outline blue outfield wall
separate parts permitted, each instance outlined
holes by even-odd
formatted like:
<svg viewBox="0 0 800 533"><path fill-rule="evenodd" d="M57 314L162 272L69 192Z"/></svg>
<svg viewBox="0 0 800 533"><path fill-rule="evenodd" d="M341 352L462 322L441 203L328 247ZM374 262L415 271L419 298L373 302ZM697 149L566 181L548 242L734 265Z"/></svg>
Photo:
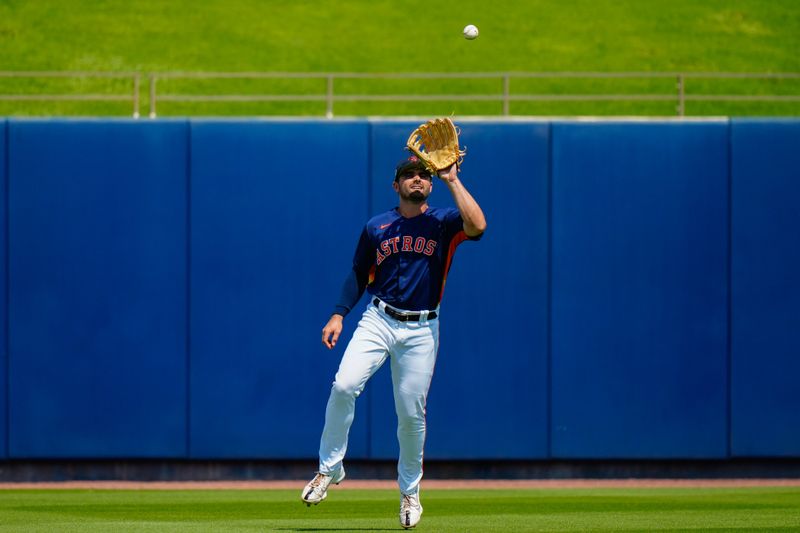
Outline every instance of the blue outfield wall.
<svg viewBox="0 0 800 533"><path fill-rule="evenodd" d="M429 425L425 458L437 459L510 458L547 458L547 252L549 124L545 123L504 124L483 122L462 124L462 135L468 152L461 177L473 195L479 199L491 227L480 242L465 242L459 246L446 285L440 324L441 344L426 411ZM405 140L418 122L372 124L372 214L394 207L397 199L391 186L393 165L402 157ZM390 373L387 364L371 382L372 401L370 416L372 455L377 458L397 458L398 449ZM454 206L452 198L443 182L434 182L431 204ZM511 179L496 163L504 160L513 162L510 169L520 173Z"/></svg>
<svg viewBox="0 0 800 533"><path fill-rule="evenodd" d="M367 196L368 126L365 122L308 123L302 122L193 122L191 130L191 421L190 456L194 458L314 457L317 453L327 399L340 354L327 352L321 345L321 329L332 311L366 215ZM353 428L350 443L351 457L367 457L367 420L361 416Z"/></svg>
<svg viewBox="0 0 800 533"><path fill-rule="evenodd" d="M670 123L626 124L555 124L553 128L553 231L552 388L553 457L563 458L718 458L727 456L727 337L728 159L727 122L699 124Z"/></svg>
<svg viewBox="0 0 800 533"><path fill-rule="evenodd" d="M0 124L0 214L0 241L3 259L0 264L0 302L7 302L7 285L6 281L7 267L7 222L8 218L7 211L7 144L7 130L8 124L5 119ZM8 429L7 416L8 383L7 376L7 339L8 305L0 305L0 347L0 389L2 393L0 397L0 459L7 458L8 453L7 448Z"/></svg>
<svg viewBox="0 0 800 533"><path fill-rule="evenodd" d="M77 121L9 121L9 244L9 457L49 458L138 457L186 457L187 354L187 261L186 248L187 122Z"/></svg>
<svg viewBox="0 0 800 533"><path fill-rule="evenodd" d="M800 121L735 120L731 127L732 159L732 207L734 214L732 251L732 344L731 348L732 410L731 450L734 456L789 457L800 455L800 293L800 210L797 205L800 194Z"/></svg>
<svg viewBox="0 0 800 533"><path fill-rule="evenodd" d="M342 342L330 352L319 341L367 217L397 204L391 185L393 167L415 122L384 120L166 120L6 120L0 128L3 274L0 367L0 459L51 458L315 459L330 385L360 311L347 318ZM462 140L469 150L461 177L486 212L489 228L482 241L461 244L450 272L442 308L441 346L429 400L426 459L703 459L734 457L800 457L800 389L797 385L800 320L800 221L794 201L800 192L800 121L733 120L698 122L463 121ZM387 364L359 398L347 456L351 458L396 459L395 415ZM431 204L453 205L445 184L435 182Z"/></svg>

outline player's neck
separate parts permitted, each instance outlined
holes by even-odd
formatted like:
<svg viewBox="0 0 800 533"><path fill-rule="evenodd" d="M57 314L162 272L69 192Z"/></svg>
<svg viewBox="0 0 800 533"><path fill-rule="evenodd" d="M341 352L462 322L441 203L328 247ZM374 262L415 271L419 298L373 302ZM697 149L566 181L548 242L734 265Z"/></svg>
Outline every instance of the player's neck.
<svg viewBox="0 0 800 533"><path fill-rule="evenodd" d="M399 213L406 218L412 218L424 213L428 208L427 202L425 202L418 204L406 201L401 199L398 208Z"/></svg>

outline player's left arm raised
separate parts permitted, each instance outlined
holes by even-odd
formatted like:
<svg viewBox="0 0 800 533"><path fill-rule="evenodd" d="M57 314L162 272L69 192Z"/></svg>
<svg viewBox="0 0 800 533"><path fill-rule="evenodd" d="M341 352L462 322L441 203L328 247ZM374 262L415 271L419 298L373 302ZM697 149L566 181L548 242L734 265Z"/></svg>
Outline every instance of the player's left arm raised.
<svg viewBox="0 0 800 533"><path fill-rule="evenodd" d="M463 229L467 236L472 237L476 237L485 232L487 226L484 214L481 208L460 180L458 176L458 165L454 164L448 169L439 171L438 176L448 187L452 195L463 220Z"/></svg>

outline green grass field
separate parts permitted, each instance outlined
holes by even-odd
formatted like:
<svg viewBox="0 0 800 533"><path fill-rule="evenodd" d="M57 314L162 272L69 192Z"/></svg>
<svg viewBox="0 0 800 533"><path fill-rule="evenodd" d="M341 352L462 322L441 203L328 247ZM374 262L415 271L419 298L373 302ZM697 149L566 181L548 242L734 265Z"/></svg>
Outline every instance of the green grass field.
<svg viewBox="0 0 800 533"><path fill-rule="evenodd" d="M576 531L676 532L681 531L800 531L800 487L760 488L688 489L623 489L433 490L423 492L424 518L416 530L433 532ZM297 491L273 490L180 491L40 490L10 490L0 492L0 532L100 532L165 531L176 532L215 531L382 531L401 530L397 521L398 499L395 491L332 490L327 501L319 506L308 508L299 501Z"/></svg>
<svg viewBox="0 0 800 533"><path fill-rule="evenodd" d="M800 72L800 4L795 0L570 0L483 1L479 0L409 1L373 0L304 1L250 0L140 0L136 2L84 0L0 0L0 71L79 70L161 72L169 71L414 72L591 71ZM514 81L511 92L562 94L615 93L674 94L676 80L545 80ZM324 80L274 82L171 80L158 82L159 92L187 94L324 94ZM430 81L347 81L336 87L337 94L438 93L500 94L499 80ZM510 112L523 115L613 114L675 115L675 102L515 102ZM321 115L325 110L322 102L256 103L163 103L158 115ZM485 115L501 113L498 102L455 102L421 103L338 103L336 115L429 114ZM130 80L12 79L0 77L0 94L71 93L132 93ZM95 114L129 116L130 102L0 102L0 115ZM800 95L800 80L687 82L687 93ZM753 102L720 103L693 102L686 106L688 115L800 115L800 102L765 103ZM476 24L482 32L476 41L465 41L459 33L466 23ZM148 98L146 79L140 92L145 112Z"/></svg>

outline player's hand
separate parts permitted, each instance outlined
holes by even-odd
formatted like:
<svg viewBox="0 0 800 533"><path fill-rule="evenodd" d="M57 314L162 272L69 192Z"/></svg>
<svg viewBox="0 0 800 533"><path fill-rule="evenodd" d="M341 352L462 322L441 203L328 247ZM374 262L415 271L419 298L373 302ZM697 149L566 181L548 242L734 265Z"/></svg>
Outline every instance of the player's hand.
<svg viewBox="0 0 800 533"><path fill-rule="evenodd" d="M447 169L439 170L438 173L439 178L446 182L450 182L458 178L458 165L459 164L455 163Z"/></svg>
<svg viewBox="0 0 800 533"><path fill-rule="evenodd" d="M336 344L342 330L343 317L338 314L333 314L325 326L322 331L322 342L328 349L332 349Z"/></svg>

